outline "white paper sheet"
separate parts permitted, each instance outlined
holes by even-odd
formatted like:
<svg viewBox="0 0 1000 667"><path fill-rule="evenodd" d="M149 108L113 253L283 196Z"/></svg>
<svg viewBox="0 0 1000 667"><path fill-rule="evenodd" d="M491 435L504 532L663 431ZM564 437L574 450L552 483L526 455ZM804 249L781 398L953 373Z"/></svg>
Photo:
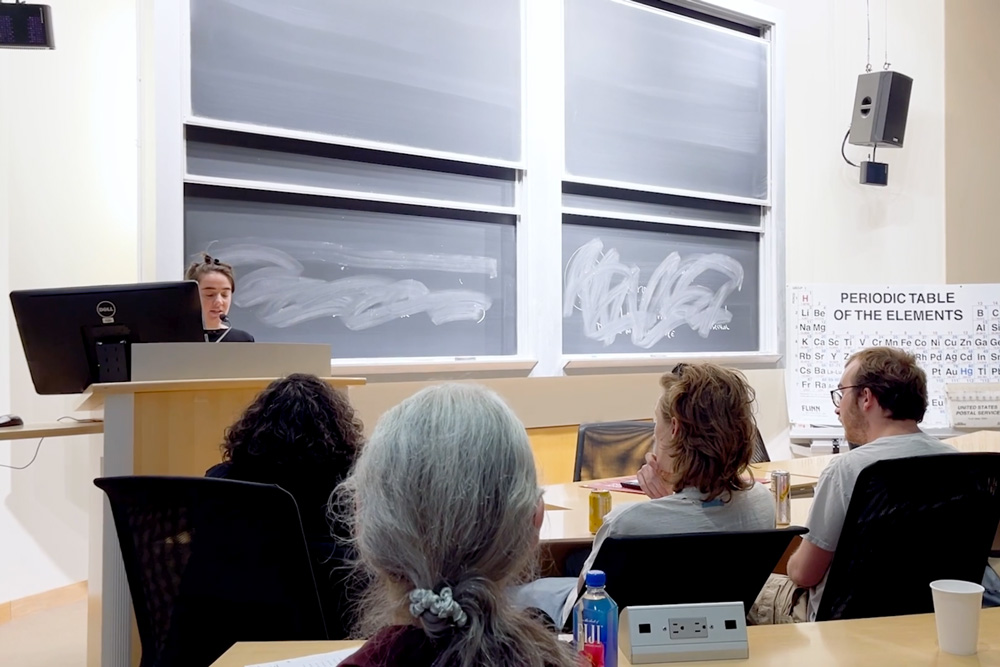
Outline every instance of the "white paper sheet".
<svg viewBox="0 0 1000 667"><path fill-rule="evenodd" d="M356 652L358 648L351 648L332 652L278 661L248 665L245 667L335 667L348 657Z"/></svg>

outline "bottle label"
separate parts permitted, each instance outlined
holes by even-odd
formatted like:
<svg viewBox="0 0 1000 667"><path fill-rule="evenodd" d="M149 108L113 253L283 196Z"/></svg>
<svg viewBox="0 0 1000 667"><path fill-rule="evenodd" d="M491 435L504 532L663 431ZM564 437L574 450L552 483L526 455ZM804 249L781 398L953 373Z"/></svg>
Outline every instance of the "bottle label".
<svg viewBox="0 0 1000 667"><path fill-rule="evenodd" d="M584 667L608 667L609 663L606 656L607 640L607 628L605 624L594 618L589 618L585 611L581 631L580 652L584 659Z"/></svg>

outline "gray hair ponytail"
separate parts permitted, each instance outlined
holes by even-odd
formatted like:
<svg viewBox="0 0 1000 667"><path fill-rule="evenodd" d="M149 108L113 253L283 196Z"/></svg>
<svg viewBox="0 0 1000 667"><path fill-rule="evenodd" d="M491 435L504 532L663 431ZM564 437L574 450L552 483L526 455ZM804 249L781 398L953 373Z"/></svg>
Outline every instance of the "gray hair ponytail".
<svg viewBox="0 0 1000 667"><path fill-rule="evenodd" d="M337 488L338 507L352 509L345 518L352 524L360 571L372 575L374 582L362 603L361 634L369 636L386 625L415 622L444 646L437 665L469 665L553 667L576 665L570 653L539 621L512 606L508 590L535 570L537 562L537 534L532 520L540 498L533 457L524 427L505 403L494 392L477 385L446 384L424 389L383 414L349 477Z"/></svg>

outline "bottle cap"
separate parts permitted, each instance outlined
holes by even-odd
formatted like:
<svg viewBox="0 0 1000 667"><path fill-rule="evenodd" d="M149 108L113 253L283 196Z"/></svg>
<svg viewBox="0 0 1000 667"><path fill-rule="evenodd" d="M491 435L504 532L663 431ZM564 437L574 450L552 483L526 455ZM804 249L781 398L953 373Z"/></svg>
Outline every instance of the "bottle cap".
<svg viewBox="0 0 1000 667"><path fill-rule="evenodd" d="M585 580L587 586L596 587L603 587L606 583L606 577L605 572L598 570L591 570L587 572Z"/></svg>

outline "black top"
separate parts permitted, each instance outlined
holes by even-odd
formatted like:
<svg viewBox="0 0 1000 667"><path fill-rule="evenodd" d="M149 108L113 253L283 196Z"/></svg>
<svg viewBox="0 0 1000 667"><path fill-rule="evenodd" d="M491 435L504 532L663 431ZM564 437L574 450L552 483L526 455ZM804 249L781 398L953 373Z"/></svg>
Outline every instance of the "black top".
<svg viewBox="0 0 1000 667"><path fill-rule="evenodd" d="M230 329L224 329L204 330L204 332L207 342L219 342L221 337L221 342L255 342L254 337L247 332L239 329L232 328Z"/></svg>

